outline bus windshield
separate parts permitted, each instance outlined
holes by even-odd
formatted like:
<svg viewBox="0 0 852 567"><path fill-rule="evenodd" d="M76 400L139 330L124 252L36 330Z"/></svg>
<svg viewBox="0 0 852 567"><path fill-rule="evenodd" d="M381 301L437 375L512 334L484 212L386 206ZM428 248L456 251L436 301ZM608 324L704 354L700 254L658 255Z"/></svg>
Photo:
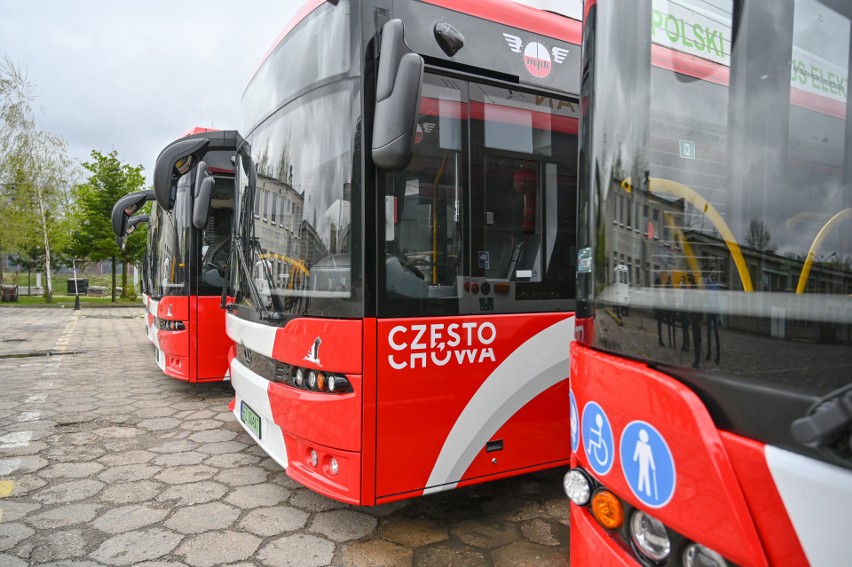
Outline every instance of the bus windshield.
<svg viewBox="0 0 852 567"><path fill-rule="evenodd" d="M155 227L150 236L152 253L149 263L151 286L151 295L156 298L167 296L180 296L189 294L186 277L190 229L189 219L191 192L190 174L186 174L178 182L175 203L173 211L167 211L160 207L155 207L152 213L154 219L152 223Z"/></svg>
<svg viewBox="0 0 852 567"><path fill-rule="evenodd" d="M601 43L594 45L588 96L591 127L582 150L595 160L584 160L582 215L586 262L580 266L585 316L595 316L594 335L585 339L599 348L659 363L686 380L732 380L819 397L848 384L852 361L852 200L852 126L847 114L851 11L847 3L813 0L753 3L736 8L734 1L645 0L616 17L597 20ZM629 303L629 316L619 316Z"/></svg>
<svg viewBox="0 0 852 567"><path fill-rule="evenodd" d="M237 230L246 264L243 270L232 270L234 287L245 292L237 297L238 303L261 303L263 308L286 316L298 313L356 317L362 309L355 297L360 259L351 255L361 237L353 220L353 200L358 200L359 170L354 166L360 159L360 101L358 80L331 81L349 70L349 9L347 1L336 5L319 6L313 16L280 43L254 77L243 97L242 107L247 131L253 128L251 146L238 155L237 201L243 205ZM297 58L284 56L296 47L300 53L311 53L313 57ZM248 290L253 288L258 292L254 300ZM304 93L313 84L314 90Z"/></svg>

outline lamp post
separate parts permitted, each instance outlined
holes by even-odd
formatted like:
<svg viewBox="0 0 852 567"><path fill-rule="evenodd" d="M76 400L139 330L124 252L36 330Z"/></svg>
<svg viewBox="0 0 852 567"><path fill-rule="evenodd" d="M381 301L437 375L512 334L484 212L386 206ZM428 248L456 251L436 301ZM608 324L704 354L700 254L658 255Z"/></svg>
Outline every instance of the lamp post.
<svg viewBox="0 0 852 567"><path fill-rule="evenodd" d="M76 263L75 259L72 259L72 266L74 279L75 299L75 303L74 310L80 310L80 302L78 288L78 283L76 271Z"/></svg>

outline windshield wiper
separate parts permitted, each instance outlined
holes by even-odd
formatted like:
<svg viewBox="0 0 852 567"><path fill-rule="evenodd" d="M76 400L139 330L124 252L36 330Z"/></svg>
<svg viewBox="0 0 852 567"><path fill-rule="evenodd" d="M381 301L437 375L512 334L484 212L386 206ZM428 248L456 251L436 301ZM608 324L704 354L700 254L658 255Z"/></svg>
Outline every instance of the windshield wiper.
<svg viewBox="0 0 852 567"><path fill-rule="evenodd" d="M261 269L270 293L270 301L275 313L280 316L280 305L276 305L276 295L273 293L274 285L271 273L265 259L260 258ZM257 237L251 237L249 240L252 246L252 263L254 263L255 258L254 254L262 255L263 251L261 246Z"/></svg>
<svg viewBox="0 0 852 567"><path fill-rule="evenodd" d="M253 300L256 305L256 309L262 321L279 322L283 319L279 312L270 312L265 306L260 293L255 286L252 280L252 274L249 268L244 255L240 239L235 239L233 244L240 262L240 266L243 272L244 278ZM224 307L230 311L228 304Z"/></svg>
<svg viewBox="0 0 852 567"><path fill-rule="evenodd" d="M823 447L836 447L847 453L852 450L852 383L825 396L812 405L807 416L795 420L791 426L791 433L796 440L804 445L816 448Z"/></svg>

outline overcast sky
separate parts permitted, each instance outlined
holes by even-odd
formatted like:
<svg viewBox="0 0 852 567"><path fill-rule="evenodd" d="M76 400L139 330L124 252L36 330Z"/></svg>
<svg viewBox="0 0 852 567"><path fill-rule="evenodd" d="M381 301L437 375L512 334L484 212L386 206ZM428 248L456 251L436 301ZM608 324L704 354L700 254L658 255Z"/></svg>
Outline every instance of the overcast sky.
<svg viewBox="0 0 852 567"><path fill-rule="evenodd" d="M34 85L37 118L41 129L60 135L67 141L70 157L87 162L93 149L106 153L115 149L123 162L142 166L150 183L158 151L195 125L224 129L239 128L239 101L246 85L266 52L303 0L185 0L179 3L172 0L0 0L0 55L6 55L23 70Z"/></svg>
<svg viewBox="0 0 852 567"><path fill-rule="evenodd" d="M195 125L227 130L240 127L239 102L244 89L261 60L304 0L181 0L0 0L0 55L5 54L22 69L34 85L39 127L67 140L70 157L80 162L89 160L92 149L107 153L115 149L124 163L144 165L144 173L150 183L156 158L162 148ZM580 0L518 0L542 8L580 14Z"/></svg>

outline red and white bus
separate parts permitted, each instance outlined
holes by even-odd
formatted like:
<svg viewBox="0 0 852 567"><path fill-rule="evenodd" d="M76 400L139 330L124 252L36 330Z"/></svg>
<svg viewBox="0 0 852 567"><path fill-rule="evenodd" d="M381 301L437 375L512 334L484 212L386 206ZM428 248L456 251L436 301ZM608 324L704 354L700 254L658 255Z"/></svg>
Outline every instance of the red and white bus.
<svg viewBox="0 0 852 567"><path fill-rule="evenodd" d="M232 411L254 440L299 483L341 502L372 505L567 464L570 445L551 433L568 427L568 353L562 338L572 332L574 317L576 171L580 22L506 1L431 0L427 1L311 0L287 27L245 91L243 101L246 141L237 154L236 226L226 327L235 344L230 367L235 396Z"/></svg>
<svg viewBox="0 0 852 567"><path fill-rule="evenodd" d="M847 112L852 5L834 0L639 0L632 2L597 0L585 4L580 156L577 339L571 346L572 468L564 479L570 503L572 565L842 565L852 557L852 371L852 123ZM629 313L620 312L614 268L626 265L629 275Z"/></svg>
<svg viewBox="0 0 852 567"><path fill-rule="evenodd" d="M116 203L113 212L113 227L117 235L126 234L125 226L131 226L137 218L130 216L146 201L161 196L153 205L149 217L148 245L143 263L142 277L148 339L153 343L157 363L167 376L190 382L215 382L229 379L227 352L232 344L225 332L224 312L221 308L222 289L230 251L233 211L233 148L239 136L234 132L194 128L165 148L158 159L167 160L174 148L194 147L193 159L181 164L181 171L155 179L155 184L164 190L144 191L126 196Z"/></svg>

